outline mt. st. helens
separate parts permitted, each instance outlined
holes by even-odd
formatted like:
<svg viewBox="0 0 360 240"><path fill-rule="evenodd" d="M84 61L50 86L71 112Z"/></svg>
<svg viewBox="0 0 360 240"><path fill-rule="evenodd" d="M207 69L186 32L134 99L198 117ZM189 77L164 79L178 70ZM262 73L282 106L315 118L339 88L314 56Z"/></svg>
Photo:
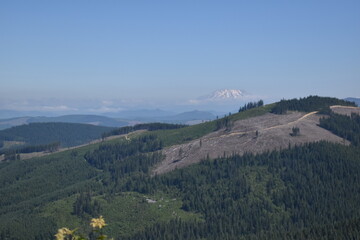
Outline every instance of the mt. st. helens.
<svg viewBox="0 0 360 240"><path fill-rule="evenodd" d="M205 101L214 101L233 100L240 100L249 94L247 92L243 90L233 89L221 89L215 91L210 94L198 98L198 100Z"/></svg>
<svg viewBox="0 0 360 240"><path fill-rule="evenodd" d="M240 99L247 95L247 93L246 92L242 90L230 89L221 89L223 90L218 90L213 92L210 97L210 99L215 100L236 99Z"/></svg>
<svg viewBox="0 0 360 240"><path fill-rule="evenodd" d="M206 110L211 109L211 110L223 113L228 112L233 112L238 110L239 106L243 105L248 102L253 101L257 101L261 99L260 95L250 93L244 90L236 89L220 89L206 95L201 96L197 98L189 100L190 105L192 106L196 105L196 110Z"/></svg>

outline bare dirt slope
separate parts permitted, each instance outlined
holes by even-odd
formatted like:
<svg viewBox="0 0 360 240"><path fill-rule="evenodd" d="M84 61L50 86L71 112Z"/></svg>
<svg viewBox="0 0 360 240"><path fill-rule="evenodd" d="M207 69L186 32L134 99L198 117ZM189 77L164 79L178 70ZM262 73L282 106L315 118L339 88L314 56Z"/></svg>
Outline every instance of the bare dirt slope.
<svg viewBox="0 0 360 240"><path fill-rule="evenodd" d="M358 107L345 106L341 106L335 105L336 106L331 106L332 111L339 114L342 114L350 116L352 112L353 113L360 114L360 108Z"/></svg>
<svg viewBox="0 0 360 240"><path fill-rule="evenodd" d="M289 144L296 145L323 140L345 144L349 144L349 142L318 126L320 116L315 112L309 113L293 112L285 115L279 115L268 113L262 116L237 121L229 132L220 130L207 135L200 139L195 140L188 143L169 147L162 151L166 157L153 171L153 174L160 174L168 172L177 168L181 168L200 161L208 157L214 158L235 153L242 154L246 152L259 153L269 150L287 148ZM351 114L351 110L360 112L360 108L344 108L337 106L333 108L336 112L344 114ZM291 136L293 126L300 129L300 136Z"/></svg>

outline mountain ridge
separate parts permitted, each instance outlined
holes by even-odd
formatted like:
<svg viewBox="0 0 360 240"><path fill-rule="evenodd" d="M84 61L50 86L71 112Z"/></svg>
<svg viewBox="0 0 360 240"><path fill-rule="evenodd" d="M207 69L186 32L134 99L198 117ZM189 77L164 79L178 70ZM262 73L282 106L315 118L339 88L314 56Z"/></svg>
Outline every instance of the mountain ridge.
<svg viewBox="0 0 360 240"><path fill-rule="evenodd" d="M350 97L343 99L349 101L354 102L358 105L356 106L360 106L360 98Z"/></svg>

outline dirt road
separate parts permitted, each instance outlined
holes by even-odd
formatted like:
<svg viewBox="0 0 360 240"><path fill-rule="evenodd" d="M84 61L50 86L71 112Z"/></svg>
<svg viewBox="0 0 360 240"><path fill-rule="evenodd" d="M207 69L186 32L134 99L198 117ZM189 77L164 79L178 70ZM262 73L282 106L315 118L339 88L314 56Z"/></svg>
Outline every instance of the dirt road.
<svg viewBox="0 0 360 240"><path fill-rule="evenodd" d="M293 125L308 117L317 113L319 111L315 111L306 114L298 119L294 121L283 124L278 125L261 129L262 132L282 127L289 125ZM227 134L222 135L219 137L226 137L231 136L242 135L256 132L257 130L250 130L252 131L238 132L234 132Z"/></svg>

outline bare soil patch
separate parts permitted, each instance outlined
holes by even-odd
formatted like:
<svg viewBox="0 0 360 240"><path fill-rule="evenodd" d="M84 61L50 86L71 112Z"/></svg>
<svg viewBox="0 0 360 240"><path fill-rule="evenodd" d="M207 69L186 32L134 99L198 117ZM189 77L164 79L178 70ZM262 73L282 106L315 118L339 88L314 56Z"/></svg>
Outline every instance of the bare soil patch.
<svg viewBox="0 0 360 240"><path fill-rule="evenodd" d="M337 106L332 106L331 108L333 112L340 114L346 115L350 116L352 113L359 114L360 116L360 108L358 107L353 107Z"/></svg>

